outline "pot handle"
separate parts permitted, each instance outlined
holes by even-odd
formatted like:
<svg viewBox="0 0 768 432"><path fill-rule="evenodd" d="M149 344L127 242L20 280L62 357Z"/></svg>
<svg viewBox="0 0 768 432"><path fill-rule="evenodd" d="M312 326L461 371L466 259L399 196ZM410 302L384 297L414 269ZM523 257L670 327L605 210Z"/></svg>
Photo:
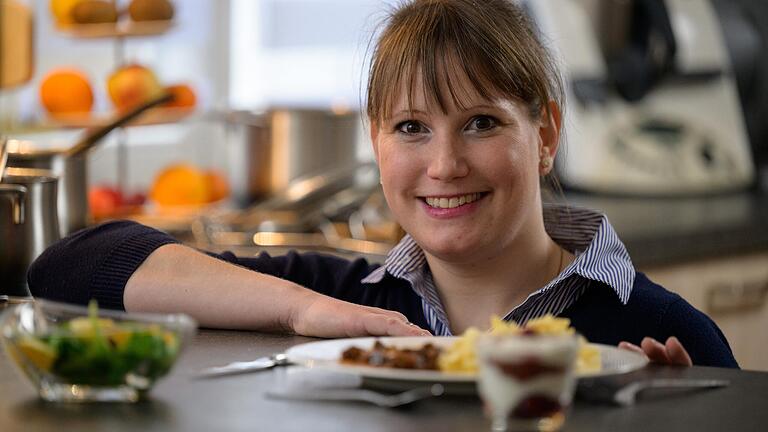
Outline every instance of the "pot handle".
<svg viewBox="0 0 768 432"><path fill-rule="evenodd" d="M16 224L23 224L25 219L24 199L27 193L27 188L21 185L11 184L0 184L0 192L5 191L11 192L10 195L13 217L13 222ZM6 194L0 194L1 196Z"/></svg>

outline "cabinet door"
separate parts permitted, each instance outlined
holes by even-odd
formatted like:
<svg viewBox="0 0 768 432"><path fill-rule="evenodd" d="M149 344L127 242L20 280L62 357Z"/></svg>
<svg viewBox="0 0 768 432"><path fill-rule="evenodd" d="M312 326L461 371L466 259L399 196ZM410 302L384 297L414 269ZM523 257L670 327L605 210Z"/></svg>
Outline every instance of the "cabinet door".
<svg viewBox="0 0 768 432"><path fill-rule="evenodd" d="M642 269L653 281L679 294L695 307L708 315L715 321L725 334L741 367L747 369L768 371L768 252L681 264L671 266Z"/></svg>

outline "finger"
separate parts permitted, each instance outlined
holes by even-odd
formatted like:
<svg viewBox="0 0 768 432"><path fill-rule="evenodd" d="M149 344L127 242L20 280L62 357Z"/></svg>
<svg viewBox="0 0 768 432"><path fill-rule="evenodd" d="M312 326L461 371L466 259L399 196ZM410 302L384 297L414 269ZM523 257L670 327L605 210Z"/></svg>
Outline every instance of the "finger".
<svg viewBox="0 0 768 432"><path fill-rule="evenodd" d="M692 361L689 355L683 346L680 342L676 337L673 336L668 338L665 344L665 347L671 362L671 364L683 366L692 366Z"/></svg>
<svg viewBox="0 0 768 432"><path fill-rule="evenodd" d="M403 314L397 311L379 308L373 307L365 307L373 313L380 314L399 319L403 321L408 322L407 317Z"/></svg>
<svg viewBox="0 0 768 432"><path fill-rule="evenodd" d="M668 356L665 346L656 340L650 337L646 337L641 341L641 346L643 350L652 362L664 364L672 364Z"/></svg>
<svg viewBox="0 0 768 432"><path fill-rule="evenodd" d="M375 336L424 336L429 333L403 319L395 317L387 316L383 314L370 314L362 318L364 333Z"/></svg>
<svg viewBox="0 0 768 432"><path fill-rule="evenodd" d="M373 312L390 318L394 318L407 324L410 328L405 331L409 332L404 336L431 336L430 332L419 327L415 324L409 322L408 318L403 314L397 311L372 307L368 308ZM390 336L401 336L402 327L397 323L394 327L392 326L388 327L388 331L393 331L398 332L395 334L386 334Z"/></svg>
<svg viewBox="0 0 768 432"><path fill-rule="evenodd" d="M415 324L408 322L406 324L408 328L405 334L389 334L389 336L431 336L432 334L427 330L421 328ZM395 329L398 330L400 329Z"/></svg>
<svg viewBox="0 0 768 432"><path fill-rule="evenodd" d="M410 335L411 328L407 324L407 320L388 316L383 314L372 314L366 320L366 330L372 333L372 335L385 336L391 336Z"/></svg>
<svg viewBox="0 0 768 432"><path fill-rule="evenodd" d="M618 348L622 349L635 352L644 356L647 356L641 347L626 341L623 341L618 344Z"/></svg>
<svg viewBox="0 0 768 432"><path fill-rule="evenodd" d="M432 334L426 330L421 328L415 324L408 322L406 318L405 320L401 321L399 320L393 323L391 321L387 322L390 324L387 328L387 336L429 336Z"/></svg>

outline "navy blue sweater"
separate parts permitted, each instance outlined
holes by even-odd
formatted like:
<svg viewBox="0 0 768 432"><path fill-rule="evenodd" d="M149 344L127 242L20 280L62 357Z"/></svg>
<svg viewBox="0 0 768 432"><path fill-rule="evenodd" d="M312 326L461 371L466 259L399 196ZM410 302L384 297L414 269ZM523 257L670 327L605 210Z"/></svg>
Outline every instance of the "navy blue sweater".
<svg viewBox="0 0 768 432"><path fill-rule="evenodd" d="M638 272L628 304L623 305L611 287L593 281L580 298L560 315L571 320L573 326L591 342L617 345L621 340L639 344L643 337L650 336L662 341L673 335L679 338L696 365L730 367L738 367L725 337L713 321L677 295L650 281L645 275ZM51 246L31 266L28 277L31 293L37 297L85 305L93 297L103 308L124 309L123 290L130 276L156 248L177 241L164 233L135 223L122 221L105 224L78 232ZM423 313L421 299L406 281L388 275L378 284L362 284L361 280L380 266L361 259L351 261L323 254L293 252L283 256L272 257L264 253L256 257L238 257L230 253L209 255L256 271L287 279L326 295L359 304L400 311L412 322L424 328L429 328Z"/></svg>

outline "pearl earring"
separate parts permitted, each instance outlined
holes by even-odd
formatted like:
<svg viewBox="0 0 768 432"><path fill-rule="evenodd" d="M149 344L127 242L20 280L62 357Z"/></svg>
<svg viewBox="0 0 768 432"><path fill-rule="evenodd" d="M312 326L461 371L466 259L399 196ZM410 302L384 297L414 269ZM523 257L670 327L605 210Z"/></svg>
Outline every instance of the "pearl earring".
<svg viewBox="0 0 768 432"><path fill-rule="evenodd" d="M548 170L552 166L553 160L551 155L550 154L548 147L545 146L541 148L540 159L540 165L542 169Z"/></svg>
<svg viewBox="0 0 768 432"><path fill-rule="evenodd" d="M552 157L548 155L546 155L541 158L540 163L540 164L543 169L549 169L552 165L552 161L553 163Z"/></svg>

